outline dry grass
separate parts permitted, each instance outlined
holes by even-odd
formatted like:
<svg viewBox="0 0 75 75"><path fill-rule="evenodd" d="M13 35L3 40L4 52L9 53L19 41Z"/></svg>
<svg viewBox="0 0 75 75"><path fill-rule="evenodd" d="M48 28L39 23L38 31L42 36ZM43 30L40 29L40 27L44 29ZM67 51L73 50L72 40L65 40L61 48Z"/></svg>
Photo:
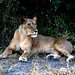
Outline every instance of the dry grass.
<svg viewBox="0 0 75 75"><path fill-rule="evenodd" d="M46 63L47 61L47 59L45 63L45 61L45 60L40 59L38 58L39 59L35 58L32 62L32 69L31 74L25 74L28 75L75 75L75 65L73 66L70 65L73 64L74 64L75 60L71 61L73 62L67 63L66 64L67 66L66 67L62 66L59 68L51 68L50 64L48 63ZM60 60L61 64L62 62L64 66L65 65L65 61L66 62L64 58L62 57ZM41 64L39 67L38 63L41 62L45 64ZM75 55L74 54L74 56L75 56ZM63 59L63 60L62 61L62 59ZM38 62L38 60L39 60L39 61ZM58 61L58 63L59 63L59 62Z"/></svg>
<svg viewBox="0 0 75 75"><path fill-rule="evenodd" d="M0 73L3 73L4 71L4 70L0 64Z"/></svg>
<svg viewBox="0 0 75 75"><path fill-rule="evenodd" d="M34 68L33 66L31 75L75 75L75 64L74 66L70 68L66 68L62 67L58 69L57 68L53 69L51 68L49 64L48 65L44 65L40 66L40 68L44 68L40 73L39 65L38 67L37 63L34 63ZM28 73L27 75L29 75Z"/></svg>
<svg viewBox="0 0 75 75"><path fill-rule="evenodd" d="M13 74L18 75L75 75L75 64L74 66L70 66L72 63L73 65L75 61L74 61L69 64L65 64L65 59L63 58L61 58L61 61L56 61L59 63L57 64L62 63L64 64L62 65L67 65L67 67L62 66L59 68L54 68L56 67L52 68L52 67L50 63L49 64L50 61L43 59L42 59L37 56L35 56L35 59L34 57L32 61L31 60L28 62L32 62L32 63L30 67L29 64L26 68L23 66L27 66L25 65L24 65L20 62L18 60L18 63L14 63L14 64L11 62L16 61L17 61L19 56L20 55L14 54L10 56L8 56L10 57L6 59L2 59L0 64L0 75L2 75L5 71L4 67L2 66L4 66L8 69L8 73L9 72L15 68L17 66L21 65L22 64L22 66L20 67L18 73L16 70L19 68L16 68L15 73L12 72ZM1 65L4 61L5 62L6 60L6 64ZM55 61L51 62L54 63L55 63ZM25 71L26 71L28 72L26 73ZM59 64L58 66L60 66ZM23 69L27 69L25 70ZM27 68L28 67L30 68Z"/></svg>
<svg viewBox="0 0 75 75"><path fill-rule="evenodd" d="M66 63L67 66L66 67L62 66L59 68L52 68L51 66L47 61L46 59L46 61L39 58L37 59L36 57L34 60L33 58L32 65L32 69L30 74L25 74L28 75L75 75L75 65L73 66L70 65L73 64L75 61L69 62L71 63ZM64 64L62 65L65 65L65 61L63 57L60 61L62 63ZM40 66L38 63L40 62L42 62ZM62 61L62 59L63 59L63 60ZM58 63L59 63L59 62L58 61ZM43 65L43 63L44 63L44 64Z"/></svg>

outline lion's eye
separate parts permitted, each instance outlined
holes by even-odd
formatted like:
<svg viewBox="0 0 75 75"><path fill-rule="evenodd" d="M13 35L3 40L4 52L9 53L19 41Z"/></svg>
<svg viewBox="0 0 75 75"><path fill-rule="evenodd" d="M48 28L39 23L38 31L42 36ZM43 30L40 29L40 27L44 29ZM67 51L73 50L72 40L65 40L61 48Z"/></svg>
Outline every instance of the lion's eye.
<svg viewBox="0 0 75 75"><path fill-rule="evenodd" d="M31 26L30 22L28 25Z"/></svg>
<svg viewBox="0 0 75 75"><path fill-rule="evenodd" d="M30 27L32 27L30 22L28 25Z"/></svg>

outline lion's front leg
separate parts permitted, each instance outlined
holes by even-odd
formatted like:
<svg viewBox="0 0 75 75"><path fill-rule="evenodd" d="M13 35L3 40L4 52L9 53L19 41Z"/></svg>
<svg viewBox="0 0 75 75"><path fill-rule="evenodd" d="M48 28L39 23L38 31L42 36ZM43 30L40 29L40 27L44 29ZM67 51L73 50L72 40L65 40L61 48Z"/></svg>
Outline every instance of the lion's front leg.
<svg viewBox="0 0 75 75"><path fill-rule="evenodd" d="M9 55L13 53L11 52L14 51L17 49L19 50L20 49L18 44L20 43L15 39L12 39L11 43L10 44L5 50L1 55L0 53L0 58L5 58ZM15 41L16 41L16 42L15 43Z"/></svg>
<svg viewBox="0 0 75 75"><path fill-rule="evenodd" d="M22 42L21 48L24 52L22 54L19 58L19 61L22 61L27 62L27 59L30 53L31 49L31 42L25 44L23 43Z"/></svg>
<svg viewBox="0 0 75 75"><path fill-rule="evenodd" d="M24 53L26 52L22 53L23 54L19 57L19 61L22 61L27 62L28 61L27 57L28 57L30 53Z"/></svg>
<svg viewBox="0 0 75 75"><path fill-rule="evenodd" d="M11 51L9 47L8 46L2 54L0 54L0 58L8 58L6 57L10 54L12 54L12 49Z"/></svg>

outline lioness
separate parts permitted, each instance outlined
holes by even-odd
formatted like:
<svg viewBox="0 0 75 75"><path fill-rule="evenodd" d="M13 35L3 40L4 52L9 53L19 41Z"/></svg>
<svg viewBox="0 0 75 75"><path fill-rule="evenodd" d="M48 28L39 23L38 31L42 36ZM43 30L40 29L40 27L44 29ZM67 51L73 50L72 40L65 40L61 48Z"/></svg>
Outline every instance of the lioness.
<svg viewBox="0 0 75 75"><path fill-rule="evenodd" d="M19 56L19 61L25 61L26 63L28 55L32 52L35 52L39 50L40 52L44 52L51 53L45 57L47 58L50 57L54 57L52 58L56 59L60 57L59 53L61 53L68 57L66 61L68 62L73 59L74 59L74 56L69 53L71 53L73 49L72 48L72 44L68 41L64 39L60 38L56 38L48 37L40 35L38 35L37 24L36 26L37 17L35 17L32 19L27 19L23 17L22 16L19 20L20 24L21 24L17 30L15 31L14 36L10 44L0 56L0 58L5 58L10 54L12 54L12 51L19 51L20 49L24 51L20 57Z"/></svg>

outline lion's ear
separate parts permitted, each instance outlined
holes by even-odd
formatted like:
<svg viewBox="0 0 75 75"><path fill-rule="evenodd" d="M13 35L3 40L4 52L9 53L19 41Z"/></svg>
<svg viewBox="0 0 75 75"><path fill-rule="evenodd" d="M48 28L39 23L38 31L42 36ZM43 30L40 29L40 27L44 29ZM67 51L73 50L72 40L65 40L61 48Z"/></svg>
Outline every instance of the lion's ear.
<svg viewBox="0 0 75 75"><path fill-rule="evenodd" d="M33 17L33 20L36 21L37 21L37 17Z"/></svg>
<svg viewBox="0 0 75 75"><path fill-rule="evenodd" d="M20 17L19 20L20 24L22 24L26 22L26 19L24 17Z"/></svg>

